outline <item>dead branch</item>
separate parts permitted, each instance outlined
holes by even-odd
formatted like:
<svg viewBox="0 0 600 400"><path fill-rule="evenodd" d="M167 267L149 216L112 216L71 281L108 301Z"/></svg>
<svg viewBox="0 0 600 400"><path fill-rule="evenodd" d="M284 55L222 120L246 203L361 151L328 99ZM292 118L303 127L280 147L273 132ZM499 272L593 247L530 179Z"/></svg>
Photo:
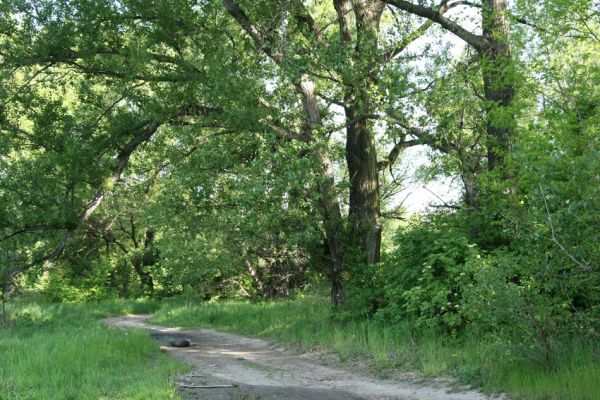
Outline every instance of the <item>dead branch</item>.
<svg viewBox="0 0 600 400"><path fill-rule="evenodd" d="M592 271L593 267L584 260L580 261L566 249L564 245L558 241L555 230L552 218L549 209L544 191L541 183L539 186L542 197L547 215L547 217L551 231L551 236L549 240L556 244L562 252L566 255L577 265L581 268L586 271Z"/></svg>
<svg viewBox="0 0 600 400"><path fill-rule="evenodd" d="M213 385L195 385L179 384L178 386L182 388L203 389L227 388L231 388L236 387L239 385L233 384Z"/></svg>

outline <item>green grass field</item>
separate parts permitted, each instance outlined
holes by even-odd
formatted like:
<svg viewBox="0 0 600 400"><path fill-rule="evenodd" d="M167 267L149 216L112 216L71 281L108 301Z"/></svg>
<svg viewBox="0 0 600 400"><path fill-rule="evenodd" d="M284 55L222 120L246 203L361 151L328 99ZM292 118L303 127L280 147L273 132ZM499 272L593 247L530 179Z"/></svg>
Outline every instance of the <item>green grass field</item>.
<svg viewBox="0 0 600 400"><path fill-rule="evenodd" d="M211 327L227 331L266 338L290 345L299 345L306 349L318 348L334 351L342 360L365 359L373 371L383 376L389 375L395 369L416 371L426 376L441 375L451 376L489 392L505 392L515 399L558 400L600 400L600 345L592 346L579 343L565 343L552 369L527 357L516 357L506 349L501 339L494 340L472 337L459 342L443 337L432 332L414 332L406 325L386 326L368 321L341 322L331 318L327 299L308 297L299 300L258 303L234 302L201 303L180 301L168 302L156 312L153 322L164 325L187 327Z"/></svg>
<svg viewBox="0 0 600 400"><path fill-rule="evenodd" d="M80 305L64 304L24 303L11 307L10 312L14 320L13 324L0 328L0 400L24 400L141 399L176 399L174 376L189 369L185 364L166 356L144 331L124 331L107 327L99 319L103 317L130 312L150 312L156 307L156 303L116 301L112 303Z"/></svg>

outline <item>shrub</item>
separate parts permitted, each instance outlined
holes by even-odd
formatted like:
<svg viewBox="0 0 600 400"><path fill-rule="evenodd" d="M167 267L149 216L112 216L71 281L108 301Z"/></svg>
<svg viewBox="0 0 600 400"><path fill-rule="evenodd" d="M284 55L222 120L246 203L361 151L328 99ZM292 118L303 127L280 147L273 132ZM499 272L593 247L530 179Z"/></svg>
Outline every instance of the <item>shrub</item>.
<svg viewBox="0 0 600 400"><path fill-rule="evenodd" d="M456 333L468 321L463 311L464 305L464 287L472 281L479 256L476 245L470 243L465 235L442 218L428 223L416 222L396 235L397 248L387 262L383 275L384 289L383 307L377 313L379 318L396 322L402 319L412 319L418 326L430 328L440 327L449 332Z"/></svg>

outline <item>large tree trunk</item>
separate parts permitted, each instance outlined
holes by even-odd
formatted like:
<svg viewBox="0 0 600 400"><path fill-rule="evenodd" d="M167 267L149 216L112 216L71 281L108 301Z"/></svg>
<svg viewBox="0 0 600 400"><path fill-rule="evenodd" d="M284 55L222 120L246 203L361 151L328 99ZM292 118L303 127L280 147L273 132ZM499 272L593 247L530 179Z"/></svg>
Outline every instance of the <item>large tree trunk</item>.
<svg viewBox="0 0 600 400"><path fill-rule="evenodd" d="M319 206L323 221L329 251L331 266L330 276L331 280L331 301L333 306L337 306L345 302L340 275L343 266L342 253L342 216L338 198L336 193L335 186L333 166L326 149L318 145L314 148L314 156L320 166L322 174L318 187L319 193ZM311 138L314 130L319 128L322 124L313 82L305 76L297 87L301 95L306 118L307 137Z"/></svg>
<svg viewBox="0 0 600 400"><path fill-rule="evenodd" d="M513 107L513 102L515 94L515 77L510 45L510 30L508 17L506 13L507 0L482 0L482 16L483 32L482 36L486 44L484 49L480 51L482 62L482 71L487 112L486 113L487 166L489 171L497 172L497 178L500 182L508 184L508 188L500 187L502 191L508 189L508 195L515 199L516 189L514 183L509 181L514 174L507 163L510 159L514 134L515 117ZM490 224L485 227L485 236L477 238L483 248L493 249L510 243L512 239ZM503 220L501 213L497 212L491 218L495 221Z"/></svg>
<svg viewBox="0 0 600 400"><path fill-rule="evenodd" d="M482 0L483 37L487 43L485 51L481 52L483 60L483 70L484 90L488 108L486 124L488 169L493 170L499 167L503 168L510 153L514 127L514 120L511 109L515 93L514 84L514 77L512 71L512 59L510 47L510 31L508 18L506 14L506 0Z"/></svg>
<svg viewBox="0 0 600 400"><path fill-rule="evenodd" d="M377 263L380 258L381 229L379 179L373 126L366 121L351 124L347 129L346 146L346 157L350 181L349 218L352 229L351 238L362 252L359 261L369 264ZM368 112L368 107L361 107L356 104L350 104L345 110L347 120L351 121L360 117L356 114Z"/></svg>
<svg viewBox="0 0 600 400"><path fill-rule="evenodd" d="M344 107L347 127L346 144L346 158L350 182L349 221L352 229L350 233L350 244L361 253L356 261L371 264L379 262L380 258L381 236L382 231L380 209L379 172L375 142L374 127L371 119L372 107L370 96L376 80L376 71L379 61L377 49L377 40L379 28L379 21L385 4L378 0L356 0L353 5L349 0L333 0L338 16L338 23L340 27L340 38L348 51L352 48L349 11L353 8L356 20L356 42L351 66L346 65Z"/></svg>

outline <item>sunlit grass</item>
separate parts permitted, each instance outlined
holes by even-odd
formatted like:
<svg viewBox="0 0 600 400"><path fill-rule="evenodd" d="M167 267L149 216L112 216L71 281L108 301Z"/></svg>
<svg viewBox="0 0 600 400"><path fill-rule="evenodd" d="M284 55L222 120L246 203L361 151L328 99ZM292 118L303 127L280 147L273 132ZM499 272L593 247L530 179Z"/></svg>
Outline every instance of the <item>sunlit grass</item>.
<svg viewBox="0 0 600 400"><path fill-rule="evenodd" d="M294 301L289 300L259 303L224 301L215 303L174 301L166 304L156 312L152 322L165 325L187 327L211 327L227 331L267 338L285 344L299 345L305 349L324 349L334 352L343 360L365 360L374 372L388 375L393 370L415 371L426 376L443 375L456 377L461 381L478 387L487 392L504 392L515 398L554 400L600 400L600 344L564 343L561 354L556 354L552 369L540 362L532 362L528 356L518 357L511 353L505 339L473 334L456 341L434 332L415 331L407 324L387 326L367 320L344 322L332 318L327 300L319 297L307 297Z"/></svg>
<svg viewBox="0 0 600 400"><path fill-rule="evenodd" d="M114 302L97 305L61 305L23 304L12 308L11 313L15 320L14 326L0 328L0 399L79 399L176 399L174 376L189 368L162 352L157 344L151 340L144 331L124 331L108 327L97 319L115 312L136 311L148 311L148 304L129 302Z"/></svg>

